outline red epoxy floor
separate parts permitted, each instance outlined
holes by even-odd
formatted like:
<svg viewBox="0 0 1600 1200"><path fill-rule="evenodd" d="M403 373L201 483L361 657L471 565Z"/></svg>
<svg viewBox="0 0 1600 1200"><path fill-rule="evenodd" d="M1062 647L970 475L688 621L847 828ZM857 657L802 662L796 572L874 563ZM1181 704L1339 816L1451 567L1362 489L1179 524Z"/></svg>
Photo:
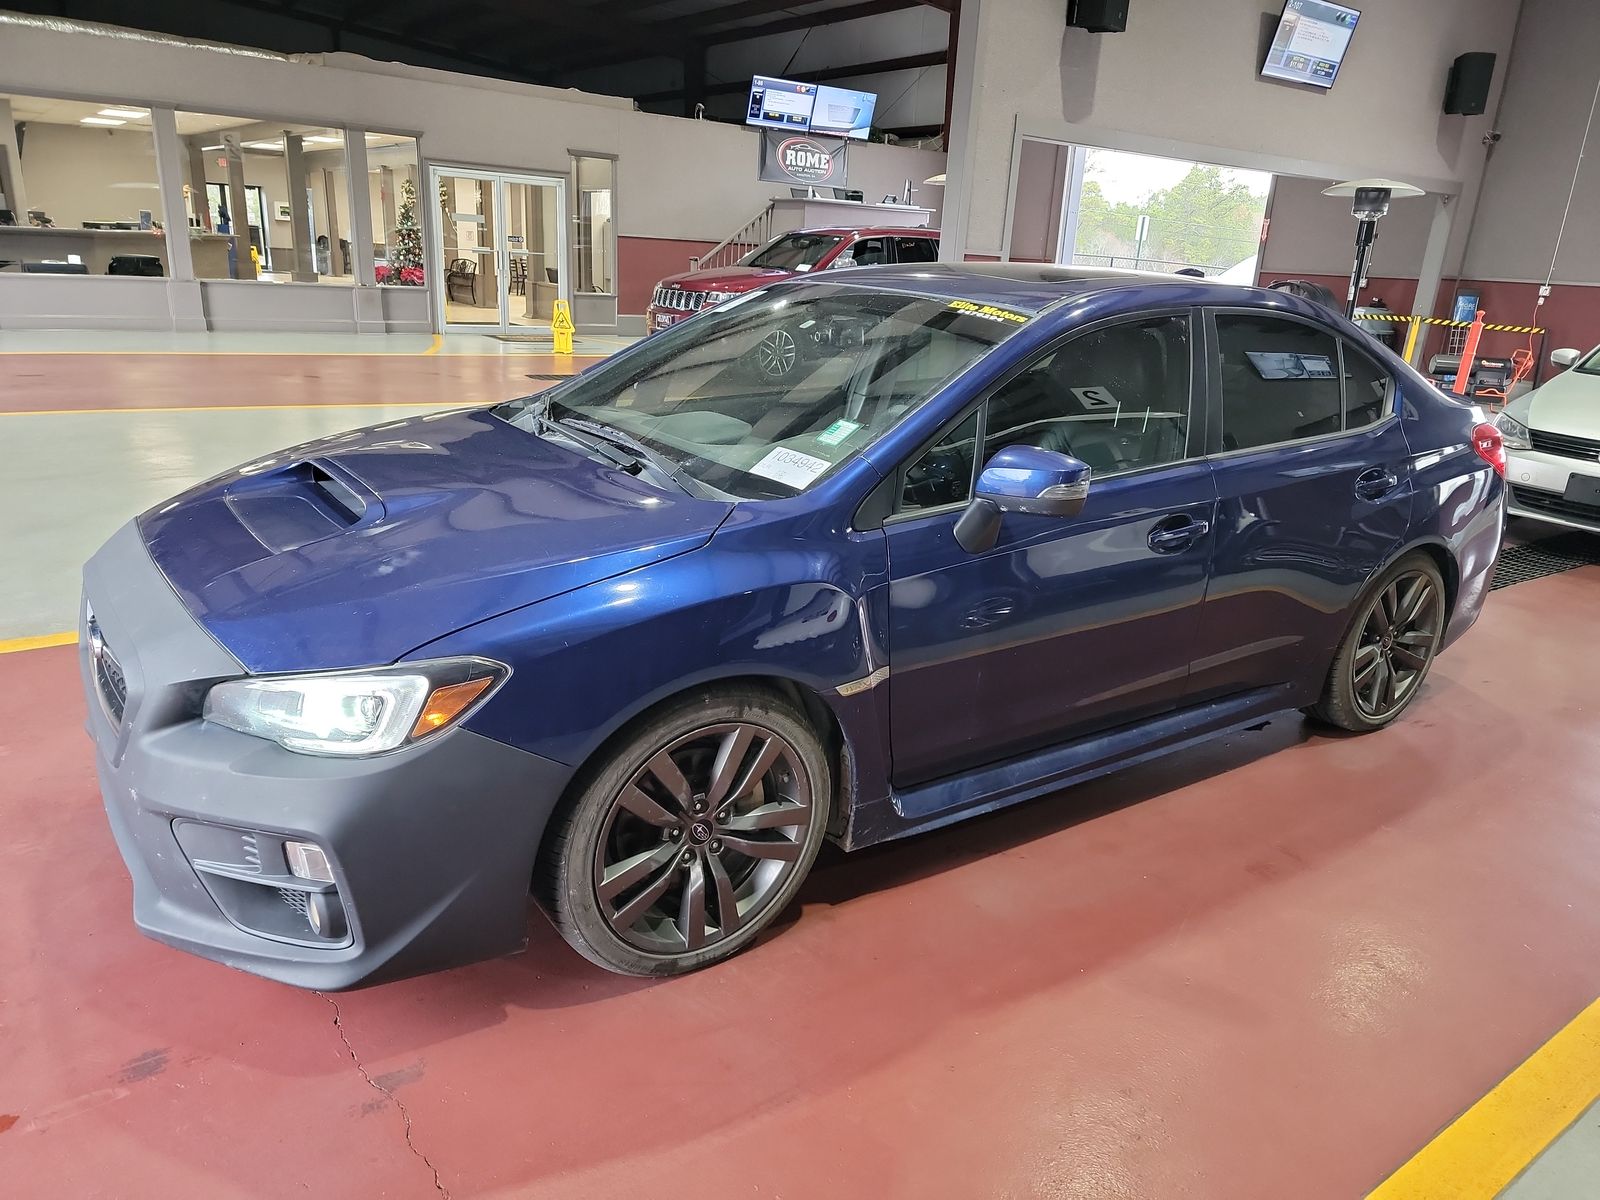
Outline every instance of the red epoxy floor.
<svg viewBox="0 0 1600 1200"><path fill-rule="evenodd" d="M1600 741L1594 725L1600 646L1591 629L1600 569L1589 568L1496 592L1480 627L1439 662L1423 701L1399 726L1364 740L1315 734L1295 719L995 817L854 857L826 855L796 909L748 955L699 976L654 984L609 977L570 954L536 914L526 956L356 993L331 1000L240 975L141 939L128 920L129 887L98 806L70 648L0 656L0 1187L17 1197L435 1197L434 1173L453 1197L1263 1197L1349 1197L1364 1193L1600 992Z"/></svg>
<svg viewBox="0 0 1600 1200"><path fill-rule="evenodd" d="M531 380L528 375L565 376L594 363L594 358L530 354L479 355L289 354L39 354L12 352L0 359L0 413L120 409L408 403L450 405L484 404L542 389L549 381Z"/></svg>

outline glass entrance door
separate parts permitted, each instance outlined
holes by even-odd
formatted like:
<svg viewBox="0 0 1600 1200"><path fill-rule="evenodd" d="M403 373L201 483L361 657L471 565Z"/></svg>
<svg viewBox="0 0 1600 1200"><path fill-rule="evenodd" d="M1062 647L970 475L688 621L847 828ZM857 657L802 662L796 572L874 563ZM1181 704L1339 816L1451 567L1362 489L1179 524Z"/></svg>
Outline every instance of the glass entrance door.
<svg viewBox="0 0 1600 1200"><path fill-rule="evenodd" d="M434 191L440 197L441 213L436 241L445 276L439 298L444 329L455 331L548 333L555 301L569 297L566 275L565 181L560 178L435 167L433 171Z"/></svg>

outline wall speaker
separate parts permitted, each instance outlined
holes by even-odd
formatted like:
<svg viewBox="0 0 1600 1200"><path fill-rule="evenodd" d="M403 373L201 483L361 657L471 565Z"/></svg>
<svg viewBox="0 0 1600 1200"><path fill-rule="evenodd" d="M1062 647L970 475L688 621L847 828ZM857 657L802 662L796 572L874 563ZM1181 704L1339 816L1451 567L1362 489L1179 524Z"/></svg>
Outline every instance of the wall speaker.
<svg viewBox="0 0 1600 1200"><path fill-rule="evenodd" d="M1486 111L1496 57L1492 52L1473 52L1461 55L1454 61L1449 75L1443 109L1446 114L1459 115L1479 115Z"/></svg>
<svg viewBox="0 0 1600 1200"><path fill-rule="evenodd" d="M1098 33L1117 33L1126 31L1130 0L1069 0L1067 19L1067 26L1081 28Z"/></svg>

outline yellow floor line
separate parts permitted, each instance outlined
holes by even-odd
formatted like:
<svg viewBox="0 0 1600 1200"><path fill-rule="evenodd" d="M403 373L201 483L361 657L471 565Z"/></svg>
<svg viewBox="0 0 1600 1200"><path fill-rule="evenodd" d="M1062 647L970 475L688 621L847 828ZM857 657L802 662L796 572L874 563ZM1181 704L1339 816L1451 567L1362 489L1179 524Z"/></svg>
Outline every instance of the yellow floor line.
<svg viewBox="0 0 1600 1200"><path fill-rule="evenodd" d="M1600 1003L1598 999L1368 1195L1371 1200L1486 1200L1497 1195L1600 1096Z"/></svg>
<svg viewBox="0 0 1600 1200"><path fill-rule="evenodd" d="M37 636L0 640L0 654L5 654L59 646L75 643L77 639L77 632L63 632Z"/></svg>
<svg viewBox="0 0 1600 1200"><path fill-rule="evenodd" d="M432 338L429 348L422 353L426 356L436 355L440 349L443 343L443 335L435 333Z"/></svg>

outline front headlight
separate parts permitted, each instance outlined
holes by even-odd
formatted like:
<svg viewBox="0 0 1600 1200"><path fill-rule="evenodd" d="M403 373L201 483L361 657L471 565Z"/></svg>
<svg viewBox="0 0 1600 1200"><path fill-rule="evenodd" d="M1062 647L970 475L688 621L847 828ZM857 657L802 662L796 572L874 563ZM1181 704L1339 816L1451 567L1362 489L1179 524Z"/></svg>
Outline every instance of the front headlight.
<svg viewBox="0 0 1600 1200"><path fill-rule="evenodd" d="M1529 428L1503 411L1495 420L1495 424L1502 436L1504 446L1509 449L1531 449Z"/></svg>
<svg viewBox="0 0 1600 1200"><path fill-rule="evenodd" d="M462 658L406 664L392 668L239 679L216 684L205 696L202 719L240 732L274 741L288 750L314 755L363 756L397 749L452 725L484 700L510 671L504 665L484 659Z"/></svg>
<svg viewBox="0 0 1600 1200"><path fill-rule="evenodd" d="M705 293L702 307L708 307L725 302L740 294L735 292L713 290Z"/></svg>

